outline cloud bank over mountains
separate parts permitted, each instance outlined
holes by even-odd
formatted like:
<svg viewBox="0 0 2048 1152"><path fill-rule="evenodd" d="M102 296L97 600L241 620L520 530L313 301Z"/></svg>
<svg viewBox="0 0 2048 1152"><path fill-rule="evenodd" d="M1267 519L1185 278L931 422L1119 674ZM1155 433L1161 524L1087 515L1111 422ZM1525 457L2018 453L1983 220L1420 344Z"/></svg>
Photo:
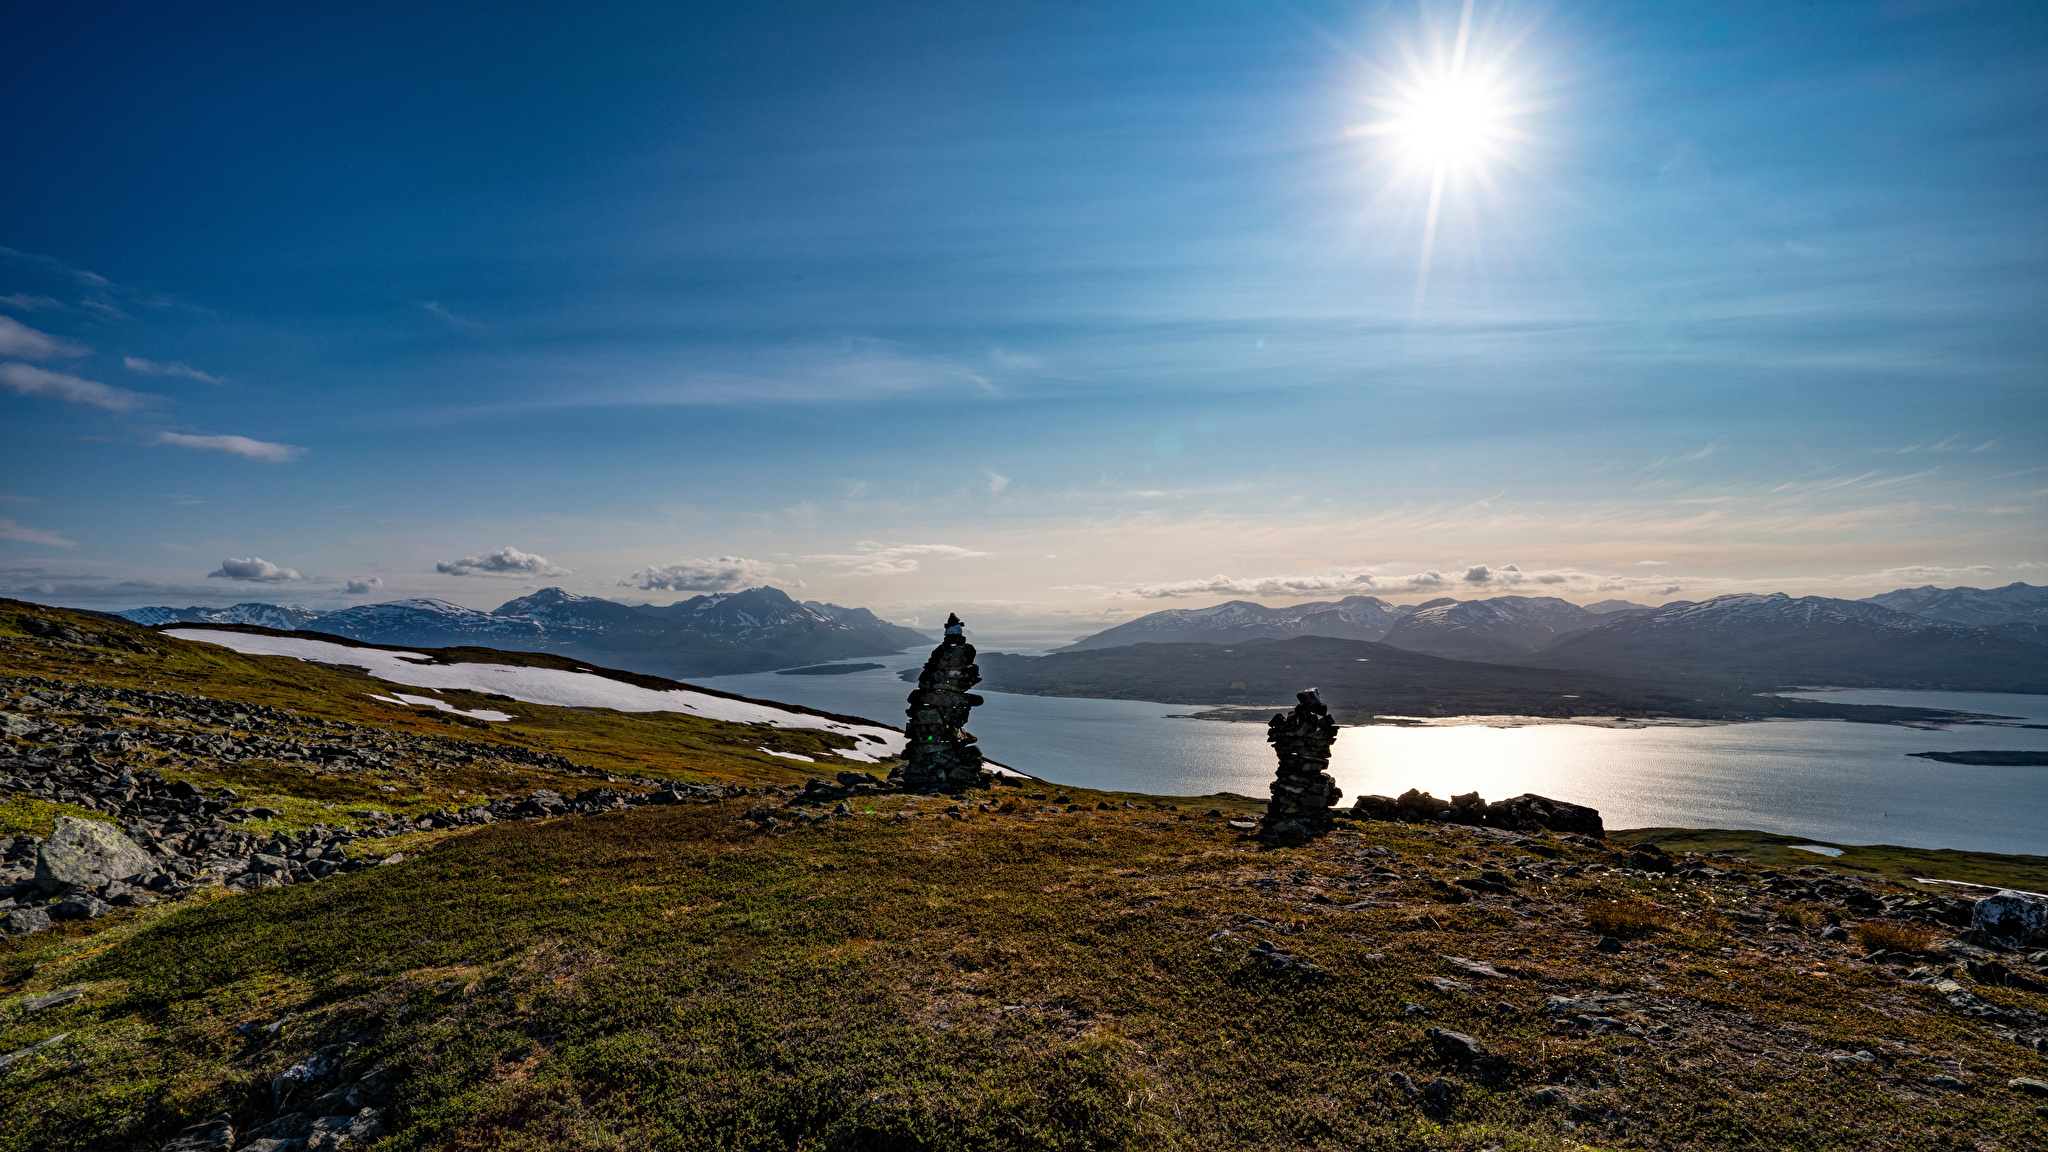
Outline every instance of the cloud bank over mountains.
<svg viewBox="0 0 2048 1152"><path fill-rule="evenodd" d="M735 556L721 556L713 558L685 560L666 565L644 568L617 582L617 587L630 587L648 591L706 593L730 591L767 582L786 570L786 566Z"/></svg>

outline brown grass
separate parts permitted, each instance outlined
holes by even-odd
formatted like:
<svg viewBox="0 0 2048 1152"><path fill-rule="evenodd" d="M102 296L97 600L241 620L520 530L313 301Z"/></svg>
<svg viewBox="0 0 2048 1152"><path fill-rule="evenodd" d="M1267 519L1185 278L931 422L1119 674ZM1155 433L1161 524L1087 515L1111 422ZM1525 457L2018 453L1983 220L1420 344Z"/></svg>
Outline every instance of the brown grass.
<svg viewBox="0 0 2048 1152"><path fill-rule="evenodd" d="M1587 906L1588 925L1593 929L1606 935L1620 937L1639 936L1667 928L1674 922L1675 916L1670 910L1657 905L1639 901L1597 900Z"/></svg>
<svg viewBox="0 0 2048 1152"><path fill-rule="evenodd" d="M1916 925L1887 921L1869 921L1856 926L1852 934L1861 945L1874 950L1886 950L1919 953L1928 950L1936 936L1933 931Z"/></svg>
<svg viewBox="0 0 2048 1152"><path fill-rule="evenodd" d="M1784 904L1777 907L1774 912L1775 918L1782 923L1803 928L1813 928L1824 922L1825 918L1821 910L1794 904Z"/></svg>

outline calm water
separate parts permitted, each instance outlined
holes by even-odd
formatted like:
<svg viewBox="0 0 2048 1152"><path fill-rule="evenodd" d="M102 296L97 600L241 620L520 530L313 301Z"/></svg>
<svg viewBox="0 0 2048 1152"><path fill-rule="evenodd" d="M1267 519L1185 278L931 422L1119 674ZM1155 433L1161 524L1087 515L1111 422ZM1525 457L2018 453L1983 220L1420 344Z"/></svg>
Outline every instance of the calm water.
<svg viewBox="0 0 2048 1152"><path fill-rule="evenodd" d="M2000 768L1951 765L1910 758L1908 752L1977 749L2048 749L2048 731L1969 725L1936 732L1882 725L1819 721L1753 723L1700 728L1601 729L1568 724L1521 727L1345 728L1336 744L1333 771L1348 798L1363 792L1393 795L1415 786L1442 797L1475 790L1490 800L1528 791L1597 807L1610 828L1661 826L1752 828L1845 843L1880 843L2048 854L2048 767ZM987 756L1051 782L1186 796L1228 791L1263 797L1275 764L1261 725L1171 719L1189 706L987 693L971 724ZM701 681L712 687L900 724L908 686L892 670L921 663L921 654L882 658L886 669L828 677L758 674ZM1993 713L2048 725L2048 697L1973 693L1854 691L1800 695L1848 703L1897 704Z"/></svg>

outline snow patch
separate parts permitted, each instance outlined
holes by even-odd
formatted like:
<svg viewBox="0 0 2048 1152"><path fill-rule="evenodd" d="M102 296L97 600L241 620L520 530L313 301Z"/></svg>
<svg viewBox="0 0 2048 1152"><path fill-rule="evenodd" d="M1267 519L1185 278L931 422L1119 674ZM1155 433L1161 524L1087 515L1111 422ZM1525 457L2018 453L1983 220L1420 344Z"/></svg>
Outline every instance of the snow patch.
<svg viewBox="0 0 2048 1152"><path fill-rule="evenodd" d="M193 629L166 629L164 636L227 647L242 654L269 655L366 668L370 676L394 683L433 690L447 688L496 693L529 703L572 708L608 708L624 712L674 712L734 723L763 723L772 727L822 729L855 739L854 748L833 750L840 756L870 764L901 753L907 745L906 733L885 727L841 721L777 705L729 699L686 689L657 690L621 682L590 673L544 668L473 663L435 664L429 654L354 647L303 638Z"/></svg>
<svg viewBox="0 0 2048 1152"><path fill-rule="evenodd" d="M762 746L758 750L772 756L777 756L814 764L815 759L809 756L779 751Z"/></svg>
<svg viewBox="0 0 2048 1152"><path fill-rule="evenodd" d="M382 702L404 705L423 705L433 707L444 712L485 721L503 722L515 719L512 715L493 710L481 709L468 711L457 708L439 699L399 693L395 693L391 696L382 696L372 693L369 697Z"/></svg>

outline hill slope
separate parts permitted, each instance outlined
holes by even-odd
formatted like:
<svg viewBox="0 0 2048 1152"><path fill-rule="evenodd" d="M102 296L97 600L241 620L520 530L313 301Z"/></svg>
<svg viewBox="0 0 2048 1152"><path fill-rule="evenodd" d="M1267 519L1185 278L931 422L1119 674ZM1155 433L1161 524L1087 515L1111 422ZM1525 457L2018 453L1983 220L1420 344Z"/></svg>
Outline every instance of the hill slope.
<svg viewBox="0 0 2048 1152"><path fill-rule="evenodd" d="M1201 609L1171 609L1153 613L1083 638L1061 651L1080 651L1142 643L1231 643L1258 638L1283 638L1300 635L1318 635L1377 641L1408 611L1373 596L1350 596L1334 602L1314 602L1278 608L1237 600Z"/></svg>

